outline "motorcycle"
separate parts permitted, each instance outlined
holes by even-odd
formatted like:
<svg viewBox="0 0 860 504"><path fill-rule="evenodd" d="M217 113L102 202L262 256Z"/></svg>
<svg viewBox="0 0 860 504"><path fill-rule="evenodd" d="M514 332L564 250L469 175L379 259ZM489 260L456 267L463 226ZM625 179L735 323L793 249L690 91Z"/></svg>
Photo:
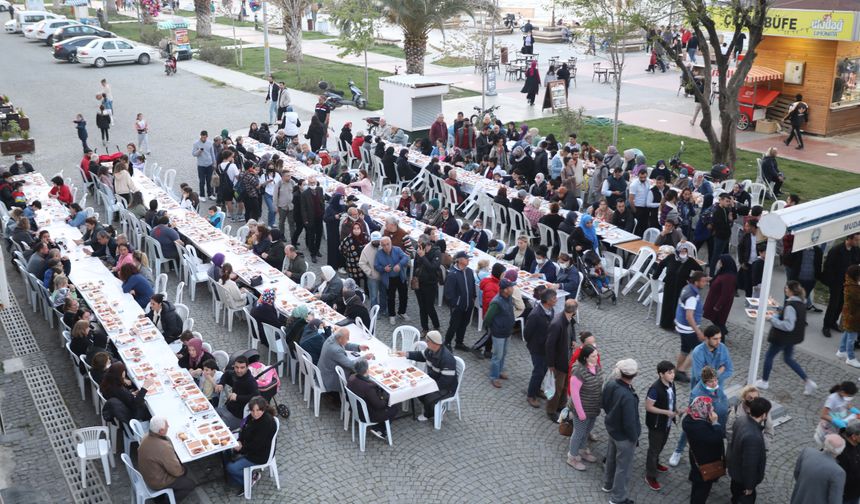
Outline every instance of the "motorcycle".
<svg viewBox="0 0 860 504"><path fill-rule="evenodd" d="M359 109L365 109L367 106L367 101L359 87L352 80L348 80L348 85L352 98L348 100L344 98L344 92L336 90L325 81L319 81L318 86L323 92L323 94L326 98L326 104L332 109L347 105L351 105Z"/></svg>
<svg viewBox="0 0 860 504"><path fill-rule="evenodd" d="M503 21L505 27L510 30L510 33L513 33L515 28L518 26L518 22L516 18L516 15L512 13L505 14Z"/></svg>
<svg viewBox="0 0 860 504"><path fill-rule="evenodd" d="M165 58L164 65L164 71L167 76L175 74L177 70L177 62L176 58L173 54L169 54L168 55L166 51L162 51L161 55Z"/></svg>

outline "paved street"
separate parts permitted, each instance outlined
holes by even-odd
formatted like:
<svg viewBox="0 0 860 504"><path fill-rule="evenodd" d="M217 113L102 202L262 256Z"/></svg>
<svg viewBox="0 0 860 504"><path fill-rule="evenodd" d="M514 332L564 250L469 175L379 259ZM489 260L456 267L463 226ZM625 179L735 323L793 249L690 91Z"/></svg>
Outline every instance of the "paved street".
<svg viewBox="0 0 860 504"><path fill-rule="evenodd" d="M279 492L266 476L253 488L257 502L515 502L601 503L608 499L600 490L602 471L594 464L581 474L564 464L567 442L542 412L526 405L525 390L531 367L525 345L515 337L507 356L509 379L500 390L492 387L487 377L489 362L463 354L467 366L462 392L462 421L449 412L440 431L407 418L393 422L393 448L369 435L365 454L344 430L336 410L322 407L319 419L304 406L296 386L284 383L277 401L288 404L293 413L281 431L277 453L282 488ZM10 95L30 116L38 153L30 161L48 177L62 169L76 181L80 149L71 120L82 112L90 122L91 145L99 145L94 120L99 79L107 78L113 89L117 118L112 145L134 140L133 114L143 111L151 125L152 162L177 170L176 185L184 181L196 187L196 172L189 148L200 129L235 131L264 118L262 97L230 87L215 86L187 71L166 79L159 63L114 67L99 70L53 62L45 45L26 42L19 36L0 35L0 92ZM820 315L810 315L809 343L822 348L823 358L801 350L796 358L821 388L813 397L800 396L801 382L783 363L777 362L768 395L784 405L793 419L778 428L770 453L766 481L759 487L760 503L787 503L793 484L792 472L798 451L812 444L812 433L829 386L857 375L831 357L837 342L814 335L820 326ZM72 502L71 494L34 408L34 401L20 372L0 375L0 409L4 430L0 439L0 468L10 467L7 478L0 477L0 486L30 488L36 495L5 502ZM657 361L676 358L677 336L658 329L632 295L599 310L586 298L581 311L581 329L595 332L606 365L630 356L638 360L643 374L634 382L644 411L644 392L654 378ZM39 316L29 316L30 326L42 353L27 356L26 365L47 364L78 427L99 424L90 400L81 401L72 366L56 335ZM647 438L643 435L634 466L631 497L638 503L681 503L689 499L688 460L661 477L665 489L658 494L648 489L643 480ZM209 295L201 285L195 302L185 293L196 327L214 348L232 352L242 349L248 337L241 319L230 333L213 322ZM189 502L241 502L222 482L217 459L191 465L192 476L205 482ZM749 358L752 323L734 316L729 344L736 370L730 384L742 383ZM129 500L128 480L119 460L108 492L115 503ZM20 277L7 263L6 273L23 311L30 315ZM712 502L727 502L729 480L725 478L714 487ZM595 431L600 440L592 447L598 455L604 451L606 435L601 418ZM390 341L393 326L380 319L380 339ZM418 313L414 296L410 296L408 313L417 325ZM0 338L2 358L12 355L7 337ZM666 460L678 435L676 428L664 453ZM447 308L440 309L443 328L447 327ZM167 291L172 293L178 280L172 274ZM471 329L466 342L474 341L478 331Z"/></svg>

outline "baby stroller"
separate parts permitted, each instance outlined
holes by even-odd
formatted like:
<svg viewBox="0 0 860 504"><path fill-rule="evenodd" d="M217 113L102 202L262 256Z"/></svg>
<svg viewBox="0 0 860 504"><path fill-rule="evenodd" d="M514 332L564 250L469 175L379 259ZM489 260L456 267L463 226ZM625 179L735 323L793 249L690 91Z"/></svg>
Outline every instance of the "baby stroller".
<svg viewBox="0 0 860 504"><path fill-rule="evenodd" d="M593 250L588 250L577 257L576 264L581 276L582 287L581 290L590 298L595 299L598 309L604 299L611 299L613 305L617 304L617 299L610 283L602 284L600 279L594 276L592 270L595 268L603 268L600 256Z"/></svg>
<svg viewBox="0 0 860 504"><path fill-rule="evenodd" d="M277 368L282 362L277 362L269 366L267 366L260 361L260 355L258 351L254 349L244 350L232 354L228 363L227 369L231 369L236 358L243 356L247 358L249 371L257 382L258 388L261 396L274 405L277 411L278 415L285 419L289 418L290 414L290 410L286 404L278 404L276 397L280 387L280 379L277 372Z"/></svg>

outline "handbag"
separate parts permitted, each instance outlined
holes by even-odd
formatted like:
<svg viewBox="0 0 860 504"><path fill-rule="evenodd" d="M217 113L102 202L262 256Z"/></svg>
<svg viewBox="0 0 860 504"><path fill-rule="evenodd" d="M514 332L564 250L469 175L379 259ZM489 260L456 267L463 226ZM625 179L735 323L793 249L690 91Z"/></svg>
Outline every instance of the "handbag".
<svg viewBox="0 0 860 504"><path fill-rule="evenodd" d="M261 275L254 275L250 280L250 284L252 287L256 287L262 285L263 281Z"/></svg>
<svg viewBox="0 0 860 504"><path fill-rule="evenodd" d="M418 290L419 288L419 281L418 277L413 274L413 275L410 281L410 288L413 290Z"/></svg>
<svg viewBox="0 0 860 504"><path fill-rule="evenodd" d="M726 468L724 458L721 458L720 460L701 465L696 462L693 455L692 459L699 471L702 478L705 482L715 481L726 474ZM692 449L690 454L692 455Z"/></svg>
<svg viewBox="0 0 860 504"><path fill-rule="evenodd" d="M565 419L559 423L559 434L566 437L570 437L573 432L573 422L569 420Z"/></svg>

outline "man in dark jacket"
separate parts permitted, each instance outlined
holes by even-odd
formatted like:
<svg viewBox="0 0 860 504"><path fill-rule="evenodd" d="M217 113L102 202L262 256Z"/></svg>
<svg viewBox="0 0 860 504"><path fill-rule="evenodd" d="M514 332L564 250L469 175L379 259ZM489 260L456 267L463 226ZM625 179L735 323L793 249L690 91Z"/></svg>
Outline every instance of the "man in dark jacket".
<svg viewBox="0 0 860 504"><path fill-rule="evenodd" d="M829 288L829 299L824 318L822 333L829 338L831 330L841 331L838 326L837 320L841 312L844 301L843 285L846 271L850 265L860 263L860 233L856 233L846 237L844 243L833 247L827 254L823 268L823 281Z"/></svg>
<svg viewBox="0 0 860 504"><path fill-rule="evenodd" d="M860 478L855 477L860 474L860 421L856 421L849 422L843 434L846 441L845 447L842 453L837 457L837 461L847 475L842 497L845 502L855 502L860 496Z"/></svg>
<svg viewBox="0 0 860 504"><path fill-rule="evenodd" d="M240 427L243 417L244 407L252 397L259 395L257 382L248 370L248 359L244 356L238 356L233 363L233 372L225 372L215 388L216 393L220 393L225 385L230 386L232 391L227 395L226 403L218 407L217 412L229 429L234 430Z"/></svg>
<svg viewBox="0 0 860 504"><path fill-rule="evenodd" d="M605 413L604 423L609 438L606 457L603 490L610 492L610 502L619 504L629 502L627 487L629 482L635 450L641 430L639 414L639 399L631 385L638 372L638 363L632 359L623 359L616 364L614 378L606 382L602 391L601 406Z"/></svg>
<svg viewBox="0 0 860 504"><path fill-rule="evenodd" d="M377 423L370 427L371 433L383 440L388 435L385 422L394 419L399 410L398 405L388 406L389 396L384 390L370 380L367 375L369 365L367 361L362 359L356 362L354 366L354 374L348 379L347 388L366 403L369 419L363 417L363 411L359 407L359 413L362 421L367 421Z"/></svg>
<svg viewBox="0 0 860 504"><path fill-rule="evenodd" d="M753 504L756 499L756 487L763 480L766 466L766 452L763 434L763 428L771 407L770 401L761 397L751 399L748 415L738 417L735 421L729 447L727 470L731 480L731 487L732 503L743 504Z"/></svg>
<svg viewBox="0 0 860 504"><path fill-rule="evenodd" d="M677 399L677 395L674 383L674 377L675 365L668 361L662 361L657 365L658 379L649 387L646 398L646 426L648 430L648 449L646 459L646 482L653 490L661 490L661 485L656 479L658 471L663 472L669 471L667 467L659 464L659 456L667 441L671 427L676 421L680 403Z"/></svg>
<svg viewBox="0 0 860 504"><path fill-rule="evenodd" d="M444 345L441 334L434 330L428 332L426 336L427 347L424 351L398 352L399 356L415 361L427 363L427 375L435 381L439 390L435 392L419 397L419 401L423 404L423 413L417 417L418 421L427 421L433 418L435 405L441 400L451 397L457 392L459 382L458 377L456 361L450 350Z"/></svg>
<svg viewBox="0 0 860 504"><path fill-rule="evenodd" d="M567 299L565 303L563 312L556 314L550 324L545 344L546 362L548 370L552 372L555 382L555 394L547 401L545 409L548 417L553 421L557 421L558 412L565 404L566 391L568 379L568 367L570 356L570 349L571 335L575 333L575 323L574 319L578 306L576 299Z"/></svg>
<svg viewBox="0 0 860 504"><path fill-rule="evenodd" d="M342 291L342 301L338 302L337 307L344 307L340 311L346 318L353 321L361 319L366 328L370 328L370 318L369 311L363 303L363 297L354 290L345 288Z"/></svg>
<svg viewBox="0 0 860 504"><path fill-rule="evenodd" d="M732 197L727 193L721 193L719 197L719 203L713 214L712 226L713 240L714 238L713 254L709 259L709 266L712 276L713 274L717 258L721 255L727 253L730 239L734 217L732 206Z"/></svg>
<svg viewBox="0 0 860 504"><path fill-rule="evenodd" d="M166 342L169 344L178 339L182 332L183 326L183 321L175 309L172 303L166 300L163 294L157 293L151 297L150 304L150 310L146 315L162 333Z"/></svg>
<svg viewBox="0 0 860 504"><path fill-rule="evenodd" d="M475 248L481 251L487 252L489 239L487 234L484 230L482 221L476 218L472 225L469 229L465 229L465 226L469 223L464 223L463 227L460 228L465 230L459 238L466 243L475 242Z"/></svg>
<svg viewBox="0 0 860 504"><path fill-rule="evenodd" d="M615 212L613 214L611 223L616 226L628 232L633 232L635 223L635 219L632 211L627 206L625 200L620 198L616 202Z"/></svg>
<svg viewBox="0 0 860 504"><path fill-rule="evenodd" d="M306 242L313 263L317 263L317 258L321 257L319 250L322 236L323 215L325 211L324 204L324 196L322 188L318 186L316 176L309 176L307 187L302 193L301 198L301 215L306 233ZM334 258L328 258L330 262Z"/></svg>
<svg viewBox="0 0 860 504"><path fill-rule="evenodd" d="M507 374L503 371L508 342L515 320L513 303L511 298L516 282L512 282L507 279L501 279L499 286L499 292L491 301L484 319L484 324L487 328L492 339L492 355L490 367L490 376L491 384L496 388L501 388L501 379L507 379Z"/></svg>
<svg viewBox="0 0 860 504"><path fill-rule="evenodd" d="M464 251L459 251L454 258L454 263L448 272L445 283L444 292L444 298L451 310L449 326L445 336L445 345L450 351L452 339L456 341L455 349L465 351L470 349L462 343L470 320L476 297L474 273L468 266L470 256Z"/></svg>
<svg viewBox="0 0 860 504"><path fill-rule="evenodd" d="M525 323L524 332L526 339L527 348L531 357L533 368L528 387L527 398L528 404L535 408L541 407L538 399L541 383L547 371L546 352L546 340L550 325L554 317L554 308L557 297L556 291L552 289L547 289L540 295L540 305L531 311Z"/></svg>

